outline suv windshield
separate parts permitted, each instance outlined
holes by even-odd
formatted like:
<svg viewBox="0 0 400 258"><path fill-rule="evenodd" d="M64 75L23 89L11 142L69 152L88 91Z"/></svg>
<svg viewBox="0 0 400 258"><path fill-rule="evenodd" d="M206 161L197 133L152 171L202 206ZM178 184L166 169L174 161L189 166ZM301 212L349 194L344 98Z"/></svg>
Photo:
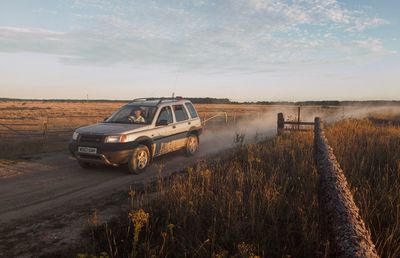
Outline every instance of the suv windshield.
<svg viewBox="0 0 400 258"><path fill-rule="evenodd" d="M152 106L132 105L128 105L123 107L117 111L110 117L104 122L109 123L118 123L139 124L149 124L151 123L155 113L156 109L156 107Z"/></svg>

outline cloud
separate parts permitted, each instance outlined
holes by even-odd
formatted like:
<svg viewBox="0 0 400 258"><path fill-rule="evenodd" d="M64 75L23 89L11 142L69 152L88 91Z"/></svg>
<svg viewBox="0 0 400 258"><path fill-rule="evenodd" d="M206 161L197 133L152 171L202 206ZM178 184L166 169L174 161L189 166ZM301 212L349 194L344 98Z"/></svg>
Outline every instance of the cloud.
<svg viewBox="0 0 400 258"><path fill-rule="evenodd" d="M0 50L4 52L18 52L22 51L41 52L45 53L58 54L61 50L62 41L63 41L67 33L47 30L40 28L27 28L5 27L0 27Z"/></svg>
<svg viewBox="0 0 400 258"><path fill-rule="evenodd" d="M348 10L335 0L228 0L224 1L190 0L149 1L73 0L66 14L73 18L69 30L64 32L50 31L38 28L26 28L0 27L0 52L31 51L59 55L62 61L70 64L83 63L110 65L118 63L131 63L137 65L161 64L182 69L195 69L211 71L255 71L276 69L280 66L313 63L326 63L341 59L350 53L367 54L387 54L392 52L385 49L381 40L372 38L365 42L366 30L387 24L387 21L377 17L370 18L367 14L359 10ZM60 10L50 10L56 13Z"/></svg>
<svg viewBox="0 0 400 258"><path fill-rule="evenodd" d="M27 28L7 27L0 27L1 36L5 37L10 36L18 35L31 36L56 36L63 35L66 33L62 32L52 31L40 28Z"/></svg>
<svg viewBox="0 0 400 258"><path fill-rule="evenodd" d="M360 40L355 40L353 41L356 46L360 49L362 49L368 52L369 53L377 54L381 55L394 54L397 52L385 49L383 45L381 40L369 38L370 39Z"/></svg>
<svg viewBox="0 0 400 258"><path fill-rule="evenodd" d="M359 31L363 31L368 28L372 28L387 24L389 23L389 22L383 19L374 17L375 18L367 19L359 19L355 21L355 23L354 27L349 28L350 31L354 30Z"/></svg>

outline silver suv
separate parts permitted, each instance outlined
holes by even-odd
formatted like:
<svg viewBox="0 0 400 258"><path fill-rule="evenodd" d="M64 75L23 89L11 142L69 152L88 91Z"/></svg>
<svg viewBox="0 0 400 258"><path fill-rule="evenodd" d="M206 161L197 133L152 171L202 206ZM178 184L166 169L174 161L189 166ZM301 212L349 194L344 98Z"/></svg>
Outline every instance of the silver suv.
<svg viewBox="0 0 400 258"><path fill-rule="evenodd" d="M137 99L130 103L122 107L101 123L77 128L73 134L69 147L71 153L78 161L81 166L86 168L99 163L116 166L123 164L128 164L129 170L136 174L142 172L149 164L153 158L164 154L179 150L184 149L188 155L193 155L198 150L199 144L199 136L202 131L202 127L200 119L192 103L188 100L177 98L168 99L162 98L160 99Z"/></svg>

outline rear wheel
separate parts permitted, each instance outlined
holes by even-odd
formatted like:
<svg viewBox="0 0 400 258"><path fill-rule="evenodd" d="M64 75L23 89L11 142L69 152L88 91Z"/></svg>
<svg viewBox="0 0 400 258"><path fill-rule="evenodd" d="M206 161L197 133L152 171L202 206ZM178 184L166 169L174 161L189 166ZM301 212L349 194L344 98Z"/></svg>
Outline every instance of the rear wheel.
<svg viewBox="0 0 400 258"><path fill-rule="evenodd" d="M187 140L186 149L186 153L188 156L192 156L197 152L199 145L199 141L197 136L195 135L190 135Z"/></svg>
<svg viewBox="0 0 400 258"><path fill-rule="evenodd" d="M150 162L150 153L148 147L144 145L139 145L133 152L131 157L128 162L128 167L130 172L134 174L138 174L144 171Z"/></svg>

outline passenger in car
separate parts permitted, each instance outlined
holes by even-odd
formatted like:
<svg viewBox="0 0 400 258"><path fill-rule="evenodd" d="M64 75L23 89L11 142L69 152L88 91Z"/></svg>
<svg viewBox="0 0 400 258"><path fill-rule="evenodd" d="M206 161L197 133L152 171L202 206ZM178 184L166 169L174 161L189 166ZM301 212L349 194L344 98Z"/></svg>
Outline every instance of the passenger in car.
<svg viewBox="0 0 400 258"><path fill-rule="evenodd" d="M135 110L134 111L134 117L132 118L132 122L137 123L146 123L146 122L142 115L142 111L141 109L137 109Z"/></svg>

